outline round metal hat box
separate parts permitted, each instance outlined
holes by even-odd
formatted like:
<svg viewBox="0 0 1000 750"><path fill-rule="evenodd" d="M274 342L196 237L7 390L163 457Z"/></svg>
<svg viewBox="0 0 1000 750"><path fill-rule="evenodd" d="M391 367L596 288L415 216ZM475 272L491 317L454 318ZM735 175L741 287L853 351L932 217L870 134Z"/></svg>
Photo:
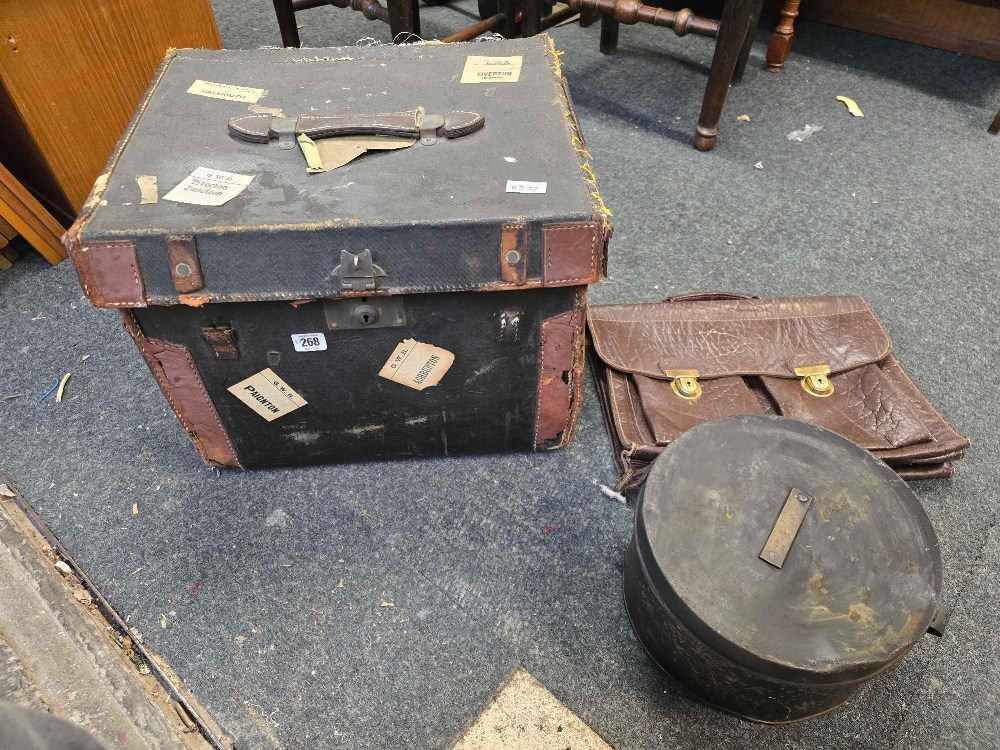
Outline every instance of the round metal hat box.
<svg viewBox="0 0 1000 750"><path fill-rule="evenodd" d="M938 610L942 574L939 547L931 524L914 493L887 465L843 437L821 428L778 416L738 416L707 422L680 435L653 463L642 488L624 570L625 603L636 633L654 660L694 695L718 707L757 722L781 723L803 720L835 709L878 672L897 662L927 630L938 635L944 619Z"/></svg>

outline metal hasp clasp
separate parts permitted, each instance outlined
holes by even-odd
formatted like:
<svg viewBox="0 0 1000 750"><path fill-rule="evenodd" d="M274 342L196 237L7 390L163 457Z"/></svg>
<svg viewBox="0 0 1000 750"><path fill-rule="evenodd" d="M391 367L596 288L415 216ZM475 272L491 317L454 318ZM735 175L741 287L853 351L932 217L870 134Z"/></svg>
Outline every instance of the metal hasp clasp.
<svg viewBox="0 0 1000 750"><path fill-rule="evenodd" d="M681 398L688 400L697 400L702 394L702 387L698 381L699 371L695 369L679 369L675 370L664 370L664 374L671 382L671 387L674 393Z"/></svg>
<svg viewBox="0 0 1000 750"><path fill-rule="evenodd" d="M813 500L811 496L795 488L792 488L759 556L762 560L779 569L782 567L805 516Z"/></svg>
<svg viewBox="0 0 1000 750"><path fill-rule="evenodd" d="M801 385L806 392L813 396L823 398L828 397L834 393L834 384L829 380L830 367L825 365L815 365L817 366L799 367L794 368L795 375L800 378Z"/></svg>
<svg viewBox="0 0 1000 750"><path fill-rule="evenodd" d="M366 249L360 253L354 254L345 250L341 250L341 263L333 271L333 275L339 276L342 290L359 291L374 291L377 286L377 279L386 275L383 269L373 263L370 249Z"/></svg>

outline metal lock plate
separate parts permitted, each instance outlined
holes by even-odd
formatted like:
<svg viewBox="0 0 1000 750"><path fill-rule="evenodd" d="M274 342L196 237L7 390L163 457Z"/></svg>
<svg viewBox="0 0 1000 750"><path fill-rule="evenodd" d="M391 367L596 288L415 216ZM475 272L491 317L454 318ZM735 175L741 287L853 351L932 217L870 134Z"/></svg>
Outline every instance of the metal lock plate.
<svg viewBox="0 0 1000 750"><path fill-rule="evenodd" d="M337 330L352 330L368 328L395 327L406 325L404 296L373 296L324 301L324 311L329 329Z"/></svg>
<svg viewBox="0 0 1000 750"><path fill-rule="evenodd" d="M674 393L681 398L687 400L697 400L702 394L702 387L698 381L699 371L694 369L688 370L679 370L667 369L663 371L665 375L671 382L671 387Z"/></svg>
<svg viewBox="0 0 1000 750"><path fill-rule="evenodd" d="M800 380L803 389L812 396L823 398L831 396L834 391L834 386L831 380L829 379L830 367L825 365L815 365L817 366L801 367L794 368L794 373Z"/></svg>

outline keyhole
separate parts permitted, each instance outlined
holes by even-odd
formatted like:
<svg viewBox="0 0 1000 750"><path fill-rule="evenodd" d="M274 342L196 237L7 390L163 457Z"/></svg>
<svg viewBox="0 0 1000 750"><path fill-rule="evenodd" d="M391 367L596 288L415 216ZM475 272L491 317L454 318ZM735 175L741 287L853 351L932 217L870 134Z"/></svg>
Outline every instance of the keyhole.
<svg viewBox="0 0 1000 750"><path fill-rule="evenodd" d="M373 324L379 319L379 314L376 308L368 304L361 304L356 307L353 312L353 317L356 322L363 325L368 325Z"/></svg>
<svg viewBox="0 0 1000 750"><path fill-rule="evenodd" d="M18 52L18 49L15 38L13 36L9 36L7 40L8 43L14 52Z"/></svg>

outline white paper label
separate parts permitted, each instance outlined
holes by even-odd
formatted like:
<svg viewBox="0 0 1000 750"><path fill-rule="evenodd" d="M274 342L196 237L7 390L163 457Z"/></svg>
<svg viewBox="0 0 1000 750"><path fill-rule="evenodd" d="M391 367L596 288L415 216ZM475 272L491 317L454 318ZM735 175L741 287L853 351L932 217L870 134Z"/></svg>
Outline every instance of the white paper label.
<svg viewBox="0 0 1000 750"><path fill-rule="evenodd" d="M187 90L187 93L231 101L244 102L254 104L267 92L263 89L200 80L196 80Z"/></svg>
<svg viewBox="0 0 1000 750"><path fill-rule="evenodd" d="M536 182L508 180L506 184L506 193L540 194L546 193L547 187L547 182Z"/></svg>
<svg viewBox="0 0 1000 750"><path fill-rule="evenodd" d="M295 351L299 352L324 351L328 348L324 332L310 333L293 334L291 337Z"/></svg>
<svg viewBox="0 0 1000 750"><path fill-rule="evenodd" d="M199 167L163 197L164 200L209 206L221 206L242 192L254 180L254 175L245 175Z"/></svg>
<svg viewBox="0 0 1000 750"><path fill-rule="evenodd" d="M515 82L519 80L523 59L521 55L500 57L469 55L467 58L460 82L465 83L482 83Z"/></svg>
<svg viewBox="0 0 1000 750"><path fill-rule="evenodd" d="M413 389L420 390L436 385L446 373L453 363L455 358L454 354L444 349L412 339L406 339L397 346L378 374L379 376Z"/></svg>
<svg viewBox="0 0 1000 750"><path fill-rule="evenodd" d="M269 368L267 368L228 388L231 393L265 419L270 422L303 406L308 403Z"/></svg>

